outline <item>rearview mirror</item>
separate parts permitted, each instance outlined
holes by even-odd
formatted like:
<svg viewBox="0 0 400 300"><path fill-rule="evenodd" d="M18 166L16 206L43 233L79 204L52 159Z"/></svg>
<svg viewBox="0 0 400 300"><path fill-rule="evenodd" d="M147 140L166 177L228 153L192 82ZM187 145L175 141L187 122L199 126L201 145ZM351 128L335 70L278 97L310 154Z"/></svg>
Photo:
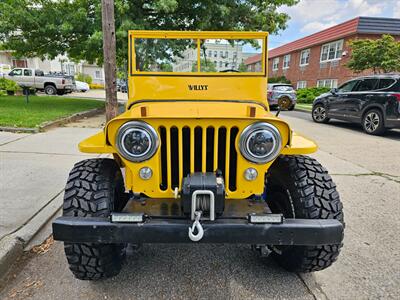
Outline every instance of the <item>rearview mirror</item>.
<svg viewBox="0 0 400 300"><path fill-rule="evenodd" d="M13 71L12 71L7 75L10 76L14 76Z"/></svg>
<svg viewBox="0 0 400 300"><path fill-rule="evenodd" d="M337 88L333 88L329 91L333 94L337 94L338 90Z"/></svg>

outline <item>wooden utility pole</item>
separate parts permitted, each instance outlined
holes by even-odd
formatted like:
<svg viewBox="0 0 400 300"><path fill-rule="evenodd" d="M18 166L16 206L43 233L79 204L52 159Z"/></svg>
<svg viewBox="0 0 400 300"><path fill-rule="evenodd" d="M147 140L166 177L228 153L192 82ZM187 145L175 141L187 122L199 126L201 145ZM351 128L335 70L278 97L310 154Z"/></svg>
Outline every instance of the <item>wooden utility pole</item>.
<svg viewBox="0 0 400 300"><path fill-rule="evenodd" d="M114 7L114 0L102 0L102 20L103 42L104 65L105 79L105 85L106 99L105 103L106 109L106 120L108 121L117 116L118 112L118 106L116 84L116 75L117 71L116 64L116 41L115 30Z"/></svg>

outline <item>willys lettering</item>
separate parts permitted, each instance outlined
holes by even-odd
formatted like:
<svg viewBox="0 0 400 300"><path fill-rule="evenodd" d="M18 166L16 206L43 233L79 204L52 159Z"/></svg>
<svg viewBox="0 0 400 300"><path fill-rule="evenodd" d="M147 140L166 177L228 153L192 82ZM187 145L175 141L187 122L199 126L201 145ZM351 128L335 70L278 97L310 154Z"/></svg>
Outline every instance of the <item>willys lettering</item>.
<svg viewBox="0 0 400 300"><path fill-rule="evenodd" d="M192 90L190 91L195 90L193 91L200 90L208 90L208 85L188 85L189 90Z"/></svg>

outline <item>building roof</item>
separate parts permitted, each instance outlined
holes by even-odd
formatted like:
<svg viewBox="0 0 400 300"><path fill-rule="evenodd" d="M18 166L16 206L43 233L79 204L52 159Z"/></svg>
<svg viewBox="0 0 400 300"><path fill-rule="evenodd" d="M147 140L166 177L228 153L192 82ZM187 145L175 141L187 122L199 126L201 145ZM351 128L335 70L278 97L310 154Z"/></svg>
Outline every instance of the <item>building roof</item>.
<svg viewBox="0 0 400 300"><path fill-rule="evenodd" d="M256 54L256 55L248 57L248 58L244 60L244 64L247 65L249 65L257 62L261 60L262 54Z"/></svg>
<svg viewBox="0 0 400 300"><path fill-rule="evenodd" d="M388 18L366 17L358 17L305 37L283 45L269 51L269 58L272 58L298 50L304 49L313 46L358 33L369 34L385 34L400 35L400 19Z"/></svg>

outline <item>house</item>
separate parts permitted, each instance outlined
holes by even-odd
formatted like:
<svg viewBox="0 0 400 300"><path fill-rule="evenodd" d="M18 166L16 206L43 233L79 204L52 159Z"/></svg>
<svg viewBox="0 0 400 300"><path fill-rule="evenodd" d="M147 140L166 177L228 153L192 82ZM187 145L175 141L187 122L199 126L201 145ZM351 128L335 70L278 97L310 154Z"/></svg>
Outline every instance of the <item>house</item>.
<svg viewBox="0 0 400 300"><path fill-rule="evenodd" d="M348 41L356 39L376 39L381 38L382 34L390 34L400 41L400 19L388 18L366 17L358 17L353 19L321 31L270 50L268 54L268 71L269 77L277 77L284 76L291 81L296 88L315 87L336 87L342 83L354 77L365 75L372 74L372 70L357 74L345 66L351 56L351 52L348 46ZM251 68L257 64L257 59L248 58L247 68Z"/></svg>

